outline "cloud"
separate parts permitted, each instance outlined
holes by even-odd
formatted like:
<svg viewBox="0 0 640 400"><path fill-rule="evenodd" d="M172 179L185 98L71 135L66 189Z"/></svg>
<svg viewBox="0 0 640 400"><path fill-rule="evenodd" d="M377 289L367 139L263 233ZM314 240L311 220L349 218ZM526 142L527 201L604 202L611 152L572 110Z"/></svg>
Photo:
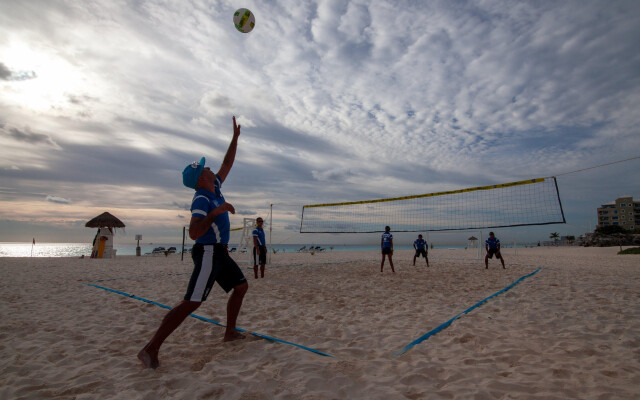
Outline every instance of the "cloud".
<svg viewBox="0 0 640 400"><path fill-rule="evenodd" d="M256 211L248 210L236 210L235 214L238 215L248 216L252 215L256 215L257 213Z"/></svg>
<svg viewBox="0 0 640 400"><path fill-rule="evenodd" d="M4 64L0 62L0 80L11 81L19 81L33 79L37 77L36 73L33 71L12 71Z"/></svg>
<svg viewBox="0 0 640 400"><path fill-rule="evenodd" d="M203 96L200 102L200 106L206 115L219 116L226 115L230 113L234 106L230 98L224 95L219 94L214 92L206 92Z"/></svg>
<svg viewBox="0 0 640 400"><path fill-rule="evenodd" d="M45 201L54 203L63 204L71 204L71 202L69 199L65 199L65 198L48 195L47 196L45 200Z"/></svg>
<svg viewBox="0 0 640 400"><path fill-rule="evenodd" d="M182 210L190 210L191 204L189 203L183 203L173 202L172 201L171 206Z"/></svg>
<svg viewBox="0 0 640 400"><path fill-rule="evenodd" d="M12 75L7 80L17 81L21 81L33 79L37 78L37 74L33 71L16 71L12 73Z"/></svg>
<svg viewBox="0 0 640 400"><path fill-rule="evenodd" d="M11 72L4 64L0 62L0 80L9 80L10 75L11 77Z"/></svg>
<svg viewBox="0 0 640 400"><path fill-rule="evenodd" d="M67 97L69 103L76 105L82 105L96 100L94 98L88 95L84 94L76 94L66 93L66 97Z"/></svg>
<svg viewBox="0 0 640 400"><path fill-rule="evenodd" d="M323 171L319 171L313 170L312 175L316 180L321 181L343 181L347 180L351 176L355 176L350 170L346 170L341 168L337 168L335 169L331 169Z"/></svg>
<svg viewBox="0 0 640 400"><path fill-rule="evenodd" d="M60 149L60 147L49 135L32 132L30 130L28 127L23 130L11 127L7 129L4 127L0 128L0 133L1 133L15 140L31 144L46 144L56 149Z"/></svg>

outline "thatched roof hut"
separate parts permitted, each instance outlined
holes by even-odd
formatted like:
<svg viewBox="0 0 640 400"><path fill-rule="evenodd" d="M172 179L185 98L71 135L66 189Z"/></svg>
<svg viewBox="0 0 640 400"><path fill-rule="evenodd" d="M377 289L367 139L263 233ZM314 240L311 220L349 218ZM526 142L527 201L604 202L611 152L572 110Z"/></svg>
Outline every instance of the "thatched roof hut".
<svg viewBox="0 0 640 400"><path fill-rule="evenodd" d="M469 244L468 243L469 248L476 248L477 246L478 237L477 239L475 236L470 236L472 237L468 238Z"/></svg>
<svg viewBox="0 0 640 400"><path fill-rule="evenodd" d="M119 219L108 212L105 212L97 216L92 219L85 224L85 227L96 228L108 227L109 228L124 228L125 224Z"/></svg>

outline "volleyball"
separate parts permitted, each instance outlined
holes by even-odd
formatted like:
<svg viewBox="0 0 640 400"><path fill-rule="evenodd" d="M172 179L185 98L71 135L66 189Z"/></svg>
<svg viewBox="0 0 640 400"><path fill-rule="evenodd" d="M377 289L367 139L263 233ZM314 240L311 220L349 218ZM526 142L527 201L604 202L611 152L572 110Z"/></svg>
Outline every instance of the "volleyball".
<svg viewBox="0 0 640 400"><path fill-rule="evenodd" d="M255 18L253 13L249 10L244 8L239 8L241 9L236 10L233 16L233 21L236 29L243 33L247 33L251 32L255 25Z"/></svg>

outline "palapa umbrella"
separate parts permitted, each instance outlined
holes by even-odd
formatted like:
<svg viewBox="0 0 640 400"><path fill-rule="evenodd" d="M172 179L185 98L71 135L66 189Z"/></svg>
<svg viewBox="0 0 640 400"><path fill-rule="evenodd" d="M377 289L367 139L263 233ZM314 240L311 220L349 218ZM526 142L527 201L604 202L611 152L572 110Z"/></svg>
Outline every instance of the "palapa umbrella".
<svg viewBox="0 0 640 400"><path fill-rule="evenodd" d="M476 241L479 239L474 236L472 236L467 239L469 242L469 247L474 248L477 246Z"/></svg>
<svg viewBox="0 0 640 400"><path fill-rule="evenodd" d="M124 228L125 224L117 218L108 212L105 212L85 223L85 227L96 228L106 227L113 228Z"/></svg>

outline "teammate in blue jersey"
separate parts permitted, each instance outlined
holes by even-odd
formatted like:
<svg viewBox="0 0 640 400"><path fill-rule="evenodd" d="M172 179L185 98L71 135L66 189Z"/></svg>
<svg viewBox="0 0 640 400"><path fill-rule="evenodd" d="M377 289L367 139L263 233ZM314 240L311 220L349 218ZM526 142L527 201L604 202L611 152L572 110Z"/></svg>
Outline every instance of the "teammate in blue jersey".
<svg viewBox="0 0 640 400"><path fill-rule="evenodd" d="M264 222L262 218L258 217L256 221L257 226L252 233L254 245L253 249L254 271L255 279L258 279L258 263L260 266L260 276L264 279L264 273L265 269L267 248L266 249L265 234L263 228L263 224Z"/></svg>
<svg viewBox="0 0 640 400"><path fill-rule="evenodd" d="M416 240L414 241L413 246L415 250L415 253L413 259L413 263L414 267L415 265L416 258L422 255L425 258L427 267L429 267L427 244L427 243L423 238L421 234L420 234Z"/></svg>
<svg viewBox="0 0 640 400"><path fill-rule="evenodd" d="M381 237L381 251L382 255L381 268L381 273L383 272L383 268L385 261L385 257L388 257L392 272L395 273L394 267L392 259L393 249L393 236L390 232L390 227L386 225L384 232Z"/></svg>
<svg viewBox="0 0 640 400"><path fill-rule="evenodd" d="M493 257L494 254L498 260L499 258L502 264L504 270L506 269L505 264L500 252L500 240L495 236L493 232L489 232L489 237L485 242L486 255L485 258L485 266L488 270L488 259Z"/></svg>
<svg viewBox="0 0 640 400"><path fill-rule="evenodd" d="M234 163L241 125L236 125L235 115L233 121L233 136L221 166L217 174L205 166L205 158L188 165L183 172L183 185L196 190L191 207L192 214L189 226L189 236L197 242L192 249L194 268L184 299L167 313L153 337L137 355L146 368L157 368L159 364L158 353L163 342L181 323L205 301L214 283L217 282L227 293L232 291L228 301L226 327L223 341L231 341L245 338L235 328L237 319L248 284L241 270L228 253L227 248L229 237L229 219L228 212L235 213L234 207L225 201L220 189Z"/></svg>

